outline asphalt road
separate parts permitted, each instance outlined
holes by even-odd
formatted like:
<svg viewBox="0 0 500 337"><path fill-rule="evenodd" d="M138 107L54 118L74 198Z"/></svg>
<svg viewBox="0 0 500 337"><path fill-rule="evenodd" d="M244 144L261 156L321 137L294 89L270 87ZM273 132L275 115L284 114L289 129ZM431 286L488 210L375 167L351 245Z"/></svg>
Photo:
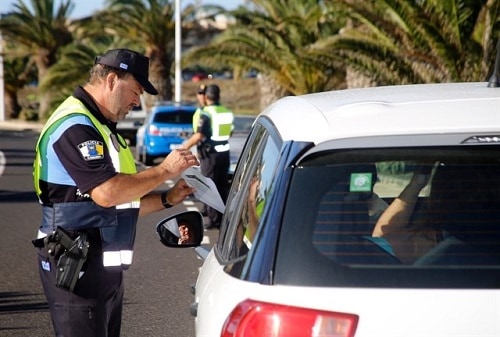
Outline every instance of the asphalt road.
<svg viewBox="0 0 500 337"><path fill-rule="evenodd" d="M44 337L53 335L47 303L39 281L34 249L30 241L36 234L41 216L40 208L33 190L32 175L33 151L38 134L30 131L0 131L0 300L0 336L19 337ZM180 211L184 208L200 208L199 202L193 200L169 210L140 218L138 227L133 264L129 270L125 272L125 292L122 331L122 337L150 336L183 337L194 336L194 319L189 312L189 307L193 300L190 288L195 281L202 262L192 248L184 249L165 248L159 241L154 230L157 222L172 212ZM204 242L206 246L212 246L217 237L218 231L206 231Z"/></svg>

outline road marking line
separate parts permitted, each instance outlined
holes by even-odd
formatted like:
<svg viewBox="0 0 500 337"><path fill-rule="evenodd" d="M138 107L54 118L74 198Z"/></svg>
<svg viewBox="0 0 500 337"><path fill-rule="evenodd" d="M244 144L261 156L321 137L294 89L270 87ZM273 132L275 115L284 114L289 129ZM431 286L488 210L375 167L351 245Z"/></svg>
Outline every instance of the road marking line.
<svg viewBox="0 0 500 337"><path fill-rule="evenodd" d="M6 158L3 152L1 150L0 153L0 177L3 173L6 165Z"/></svg>

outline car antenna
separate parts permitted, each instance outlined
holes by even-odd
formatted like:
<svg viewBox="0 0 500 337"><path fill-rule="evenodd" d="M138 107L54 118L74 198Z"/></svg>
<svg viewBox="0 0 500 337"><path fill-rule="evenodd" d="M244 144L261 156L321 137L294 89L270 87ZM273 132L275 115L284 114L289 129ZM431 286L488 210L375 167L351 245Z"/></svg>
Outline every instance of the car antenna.
<svg viewBox="0 0 500 337"><path fill-rule="evenodd" d="M488 83L488 87L500 87L500 37L497 42L497 50L496 57L493 74L491 76Z"/></svg>

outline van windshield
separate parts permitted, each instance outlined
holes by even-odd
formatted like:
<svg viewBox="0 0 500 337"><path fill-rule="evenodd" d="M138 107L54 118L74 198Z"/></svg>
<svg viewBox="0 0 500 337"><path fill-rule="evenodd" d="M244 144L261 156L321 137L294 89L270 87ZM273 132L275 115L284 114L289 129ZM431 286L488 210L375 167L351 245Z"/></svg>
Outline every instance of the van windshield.
<svg viewBox="0 0 500 337"><path fill-rule="evenodd" d="M333 151L316 154L294 170L285 212L284 223L287 229L282 231L276 265L275 278L278 283L307 285L338 286L392 286L396 284L409 287L499 287L500 276L500 148L496 146L459 147L397 148Z"/></svg>

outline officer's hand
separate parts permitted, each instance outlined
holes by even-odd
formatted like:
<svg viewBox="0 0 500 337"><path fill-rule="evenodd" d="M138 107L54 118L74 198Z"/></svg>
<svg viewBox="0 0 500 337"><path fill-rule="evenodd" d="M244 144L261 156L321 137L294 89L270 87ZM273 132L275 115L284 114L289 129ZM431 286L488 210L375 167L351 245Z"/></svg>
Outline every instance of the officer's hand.
<svg viewBox="0 0 500 337"><path fill-rule="evenodd" d="M160 165L161 166L172 175L175 176L181 173L186 169L192 166L198 166L199 162L195 155L191 151L184 149L176 149L171 152L162 162Z"/></svg>
<svg viewBox="0 0 500 337"><path fill-rule="evenodd" d="M177 181L177 182L174 186L174 187L169 190L167 197L168 201L172 203L173 204L177 204L181 202L188 196L196 191L197 190L193 187L188 186L184 179L181 179Z"/></svg>

